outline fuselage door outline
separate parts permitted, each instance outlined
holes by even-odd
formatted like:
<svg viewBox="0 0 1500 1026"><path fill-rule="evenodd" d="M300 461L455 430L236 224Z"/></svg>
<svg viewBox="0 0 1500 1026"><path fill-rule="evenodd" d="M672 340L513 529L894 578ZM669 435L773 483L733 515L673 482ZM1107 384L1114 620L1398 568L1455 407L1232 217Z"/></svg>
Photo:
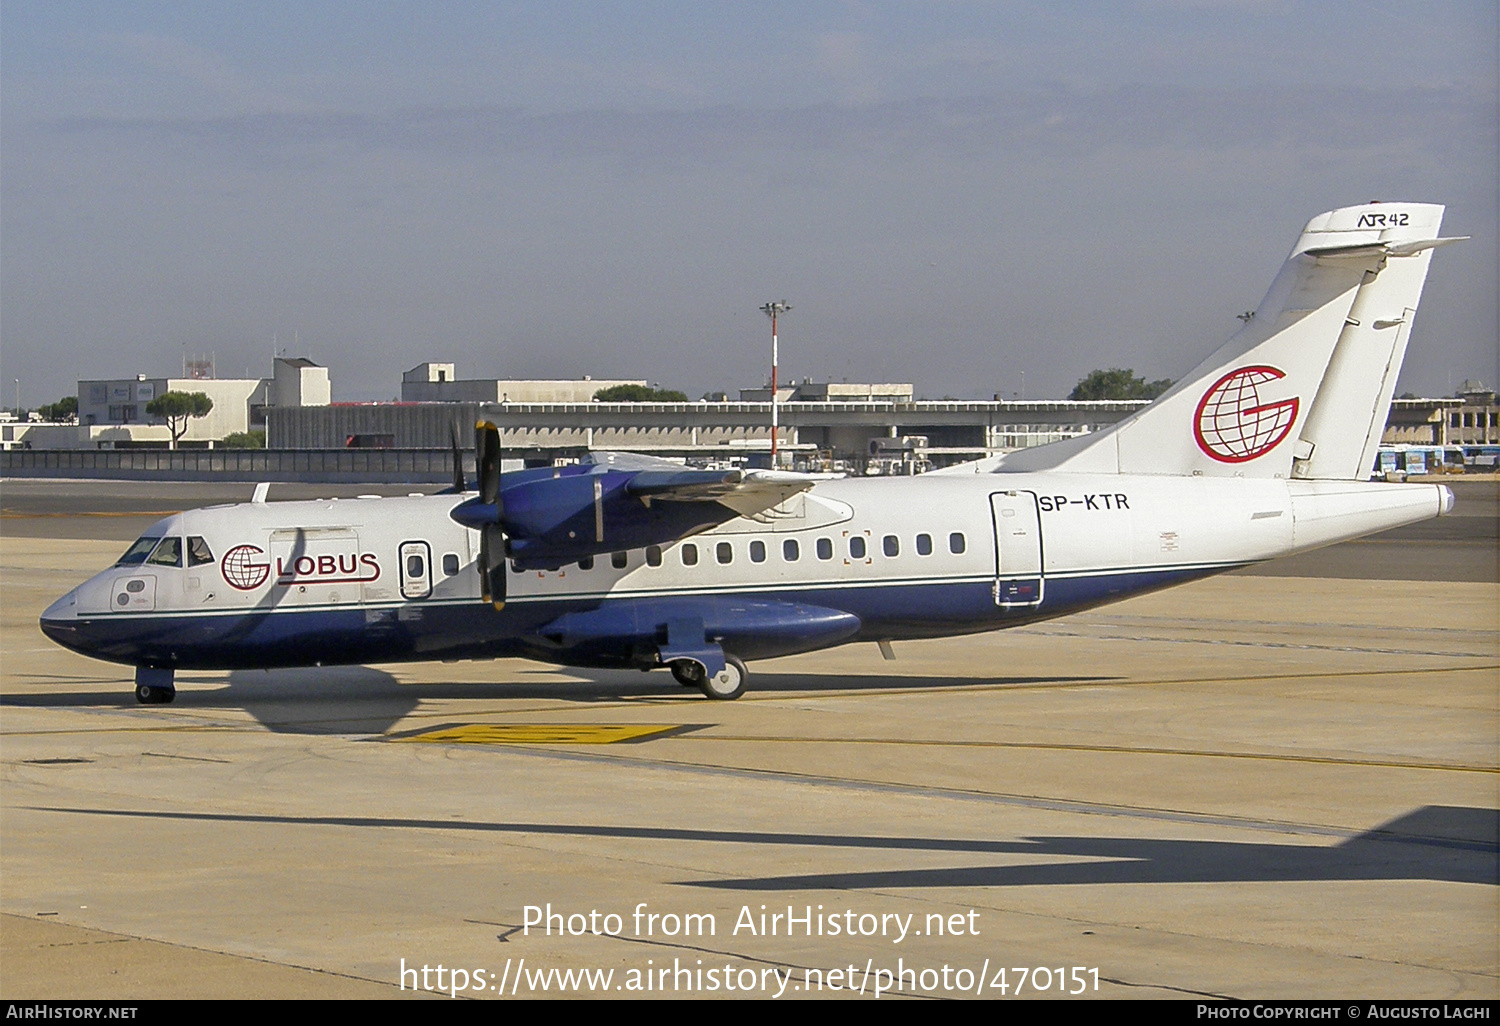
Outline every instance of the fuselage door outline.
<svg viewBox="0 0 1500 1026"><path fill-rule="evenodd" d="M107 611L132 613L151 612L156 609L156 595L157 577L153 574L143 574L138 572L117 577L111 589L111 599Z"/></svg>
<svg viewBox="0 0 1500 1026"><path fill-rule="evenodd" d="M1042 602L1044 587L1042 534L1038 500L1035 492L1026 490L991 493L990 500L995 537L996 566L993 592L996 605L1005 608L1036 607Z"/></svg>
<svg viewBox="0 0 1500 1026"><path fill-rule="evenodd" d="M402 597L408 599L421 599L428 596L432 589L432 564L429 544L425 541L414 540L401 543L399 548L400 582Z"/></svg>

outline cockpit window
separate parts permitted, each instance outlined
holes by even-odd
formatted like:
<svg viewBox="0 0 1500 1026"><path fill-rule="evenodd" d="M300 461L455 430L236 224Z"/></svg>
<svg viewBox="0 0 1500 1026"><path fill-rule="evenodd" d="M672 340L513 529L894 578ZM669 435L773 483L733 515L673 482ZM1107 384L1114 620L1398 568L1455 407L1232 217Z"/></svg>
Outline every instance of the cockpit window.
<svg viewBox="0 0 1500 1026"><path fill-rule="evenodd" d="M210 564L214 562L214 558L210 549L204 538L200 536L189 536L188 541L188 563L189 567Z"/></svg>
<svg viewBox="0 0 1500 1026"><path fill-rule="evenodd" d="M135 542L117 562L116 566L132 566L142 564L161 539L157 536L143 536Z"/></svg>
<svg viewBox="0 0 1500 1026"><path fill-rule="evenodd" d="M147 561L151 565L178 567L182 566L182 539L174 537L163 538Z"/></svg>

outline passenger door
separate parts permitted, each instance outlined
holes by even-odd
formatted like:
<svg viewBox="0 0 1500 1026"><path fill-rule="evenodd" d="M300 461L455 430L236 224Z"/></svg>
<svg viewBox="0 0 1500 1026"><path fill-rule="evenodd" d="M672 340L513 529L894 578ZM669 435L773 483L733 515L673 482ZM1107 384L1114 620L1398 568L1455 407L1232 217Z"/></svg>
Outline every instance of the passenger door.
<svg viewBox="0 0 1500 1026"><path fill-rule="evenodd" d="M428 596L432 589L432 576L430 547L426 541L409 541L401 544L399 551L400 559L400 584L402 596L407 599L420 599Z"/></svg>
<svg viewBox="0 0 1500 1026"><path fill-rule="evenodd" d="M1042 538L1038 504L1036 494L1030 491L1011 491L991 494L991 505L996 544L996 567L993 593L997 605L1008 608L1037 606L1042 602L1044 584Z"/></svg>

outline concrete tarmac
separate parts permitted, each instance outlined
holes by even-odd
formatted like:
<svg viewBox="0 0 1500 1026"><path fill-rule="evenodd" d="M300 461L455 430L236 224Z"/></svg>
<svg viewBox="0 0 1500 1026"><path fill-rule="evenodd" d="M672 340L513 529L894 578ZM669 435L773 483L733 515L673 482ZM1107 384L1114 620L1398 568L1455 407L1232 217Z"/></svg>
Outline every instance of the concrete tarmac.
<svg viewBox="0 0 1500 1026"><path fill-rule="evenodd" d="M843 997L897 986L906 997L1055 996L1431 998L1500 998L1500 914L1496 836L1500 805L1500 589L1494 577L1494 486L1462 482L1458 505L1481 515L1417 526L1442 535L1377 539L1266 566L1028 628L970 638L897 645L894 663L865 645L752 665L752 691L736 703L711 703L660 674L572 671L518 661L181 674L175 705L138 707L128 669L75 656L42 639L35 618L46 603L117 557L142 515L175 508L171 490L64 501L61 511L5 482L0 562L0 997L397 996L452 991L476 997L586 995Z"/></svg>

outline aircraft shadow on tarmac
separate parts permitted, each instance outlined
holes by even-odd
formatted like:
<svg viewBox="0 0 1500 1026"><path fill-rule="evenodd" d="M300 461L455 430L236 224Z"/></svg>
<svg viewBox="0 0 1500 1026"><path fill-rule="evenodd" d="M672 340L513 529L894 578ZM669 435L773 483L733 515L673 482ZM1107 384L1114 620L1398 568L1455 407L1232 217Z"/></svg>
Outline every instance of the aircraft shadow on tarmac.
<svg viewBox="0 0 1500 1026"><path fill-rule="evenodd" d="M1031 837L1005 841L912 837L768 832L525 822L470 822L383 817L267 815L55 807L34 807L37 811L201 823L236 823L279 827L324 826L660 840L679 847L683 842L852 849L931 851L981 855L1084 859L1080 861L831 873L731 879L675 881L681 885L730 890L791 892L891 888L1050 886L1088 884L1381 881L1414 880L1497 885L1497 833L1500 811L1473 807L1426 806L1332 846L1270 843L1080 836Z"/></svg>
<svg viewBox="0 0 1500 1026"><path fill-rule="evenodd" d="M665 673L642 674L637 671L557 670L539 663L525 672L536 676L536 681L402 683L385 670L363 666L233 671L225 678L180 671L177 705L197 709L242 709L272 732L298 734L382 734L415 711L421 702L462 699L491 701L547 699L588 705L628 699L653 700L666 704L707 702L697 689L680 687ZM878 674L807 675L779 673L755 675L757 692L800 695L943 688L1067 685L1110 682L1119 678L1099 676L1009 677L981 678L915 677ZM0 707L62 708L75 707L136 708L137 704L126 678L35 676L30 681L57 686L57 691L0 695ZM210 690L195 689L196 682L217 685ZM141 712L156 716L160 707L151 707ZM560 671L575 679L557 678Z"/></svg>
<svg viewBox="0 0 1500 1026"><path fill-rule="evenodd" d="M1496 839L1500 810L1465 807L1427 806L1330 847L1325 846L1109 837L1029 837L997 850L1031 856L1090 860L1080 861L768 877L691 882L700 887L766 891L946 887L999 887L1087 884L1423 880L1500 885L1500 851Z"/></svg>

